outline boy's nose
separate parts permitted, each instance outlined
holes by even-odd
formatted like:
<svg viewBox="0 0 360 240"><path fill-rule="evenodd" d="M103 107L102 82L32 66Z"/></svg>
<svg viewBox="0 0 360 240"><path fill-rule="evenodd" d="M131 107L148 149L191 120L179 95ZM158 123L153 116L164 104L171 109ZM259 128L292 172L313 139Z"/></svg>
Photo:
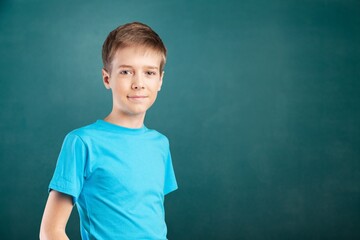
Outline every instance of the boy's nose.
<svg viewBox="0 0 360 240"><path fill-rule="evenodd" d="M132 89L136 90L143 89L145 88L142 80L140 77L135 75L133 78L132 87L131 85Z"/></svg>

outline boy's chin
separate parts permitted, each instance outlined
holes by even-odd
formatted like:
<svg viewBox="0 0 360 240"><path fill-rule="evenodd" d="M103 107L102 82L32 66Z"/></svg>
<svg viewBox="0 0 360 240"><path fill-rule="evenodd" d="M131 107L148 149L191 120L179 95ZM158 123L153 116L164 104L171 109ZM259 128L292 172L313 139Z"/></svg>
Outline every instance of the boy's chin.
<svg viewBox="0 0 360 240"><path fill-rule="evenodd" d="M147 108L145 109L138 109L130 111L128 113L129 116L137 117L138 116L144 116L146 114L147 110Z"/></svg>

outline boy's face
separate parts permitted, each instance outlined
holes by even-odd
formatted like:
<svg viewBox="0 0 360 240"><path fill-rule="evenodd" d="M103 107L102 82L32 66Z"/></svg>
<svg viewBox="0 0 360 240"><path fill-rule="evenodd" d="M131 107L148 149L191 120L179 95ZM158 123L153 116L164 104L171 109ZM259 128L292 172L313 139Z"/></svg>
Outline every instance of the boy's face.
<svg viewBox="0 0 360 240"><path fill-rule="evenodd" d="M156 99L158 91L160 91L162 83L163 72L160 72L160 64L162 59L161 55L151 49L137 46L118 49L113 58L112 63L112 68L110 73L103 69L103 79L105 87L112 90L113 100L113 110L120 116L145 116L146 111L149 109Z"/></svg>

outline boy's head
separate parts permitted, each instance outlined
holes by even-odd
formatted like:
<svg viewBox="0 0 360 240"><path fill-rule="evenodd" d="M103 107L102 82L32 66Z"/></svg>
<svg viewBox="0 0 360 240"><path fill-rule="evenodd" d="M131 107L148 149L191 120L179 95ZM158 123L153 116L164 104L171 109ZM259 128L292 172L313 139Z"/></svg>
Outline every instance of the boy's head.
<svg viewBox="0 0 360 240"><path fill-rule="evenodd" d="M110 74L112 70L112 61L115 54L117 50L128 47L138 47L147 48L159 53L162 57L159 68L162 73L166 60L166 55L167 51L161 39L156 32L155 32L148 26L142 23L138 22L133 22L120 26L114 30L110 32L105 41L102 48L102 57L104 70L105 70Z"/></svg>
<svg viewBox="0 0 360 240"><path fill-rule="evenodd" d="M160 37L149 27L141 23L135 22L118 27L110 33L104 43L102 53L104 66L102 70L103 82L107 89L111 89L113 98L113 108L111 116L116 116L117 119L134 119L135 116L143 119L146 112L156 100L158 91L160 91L164 74L163 70L166 57L166 49Z"/></svg>

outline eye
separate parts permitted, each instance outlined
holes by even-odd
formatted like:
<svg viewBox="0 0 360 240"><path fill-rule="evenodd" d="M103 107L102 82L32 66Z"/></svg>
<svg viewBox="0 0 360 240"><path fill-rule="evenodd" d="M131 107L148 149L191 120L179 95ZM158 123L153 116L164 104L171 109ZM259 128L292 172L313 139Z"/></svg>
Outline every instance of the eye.
<svg viewBox="0 0 360 240"><path fill-rule="evenodd" d="M129 70L121 70L119 73L122 75L129 75L133 73Z"/></svg>
<svg viewBox="0 0 360 240"><path fill-rule="evenodd" d="M146 71L146 73L145 71L146 75L152 76L156 75L156 72L154 71Z"/></svg>

